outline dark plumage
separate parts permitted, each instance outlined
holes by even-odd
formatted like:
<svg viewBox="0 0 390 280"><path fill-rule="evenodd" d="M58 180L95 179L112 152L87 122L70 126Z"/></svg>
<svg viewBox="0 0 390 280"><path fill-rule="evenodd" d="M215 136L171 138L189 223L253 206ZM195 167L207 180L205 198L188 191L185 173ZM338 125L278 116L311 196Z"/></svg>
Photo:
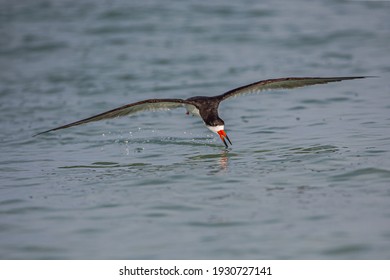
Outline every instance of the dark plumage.
<svg viewBox="0 0 390 280"><path fill-rule="evenodd" d="M260 81L231 90L223 94L209 97L205 96L199 96L186 99L149 99L125 105L99 114L91 117L74 122L38 133L34 136L40 135L49 132L100 120L135 114L142 111L164 109L171 109L181 107L186 107L188 113L200 116L207 127L212 131L218 134L227 148L228 146L226 140L230 141L224 130L224 121L218 116L218 109L220 102L232 97L236 97L241 95L253 93L265 90L278 89L286 89L318 84L323 84L331 82L336 82L344 80L361 79L367 77L361 76L356 76L352 77L293 77L287 78L271 79Z"/></svg>

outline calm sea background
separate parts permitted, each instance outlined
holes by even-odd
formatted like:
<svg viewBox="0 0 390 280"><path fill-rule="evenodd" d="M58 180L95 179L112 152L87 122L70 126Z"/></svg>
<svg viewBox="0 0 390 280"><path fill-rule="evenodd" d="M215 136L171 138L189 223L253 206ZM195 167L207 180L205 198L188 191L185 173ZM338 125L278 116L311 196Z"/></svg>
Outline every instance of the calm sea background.
<svg viewBox="0 0 390 280"><path fill-rule="evenodd" d="M51 0L2 0L0 14L0 259L390 259L390 1L295 0L291 1L192 1ZM34 137L33 134L126 104L148 98L186 98L196 95L216 95L238 86L264 79L291 76L343 76L371 75L380 77L288 90L270 91L226 101L219 110L234 145L226 151L220 140L203 126L201 119L185 115L184 109L148 113L85 125Z"/></svg>

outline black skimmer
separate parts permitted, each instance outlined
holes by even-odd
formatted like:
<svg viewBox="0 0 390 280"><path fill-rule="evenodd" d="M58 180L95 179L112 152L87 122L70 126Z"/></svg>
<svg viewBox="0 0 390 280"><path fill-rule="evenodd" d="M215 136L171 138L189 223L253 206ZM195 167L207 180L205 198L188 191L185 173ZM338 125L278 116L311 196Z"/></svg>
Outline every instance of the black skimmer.
<svg viewBox="0 0 390 280"><path fill-rule="evenodd" d="M84 119L61 126L38 133L34 136L53 131L80 125L91 122L123 116L130 115L140 112L150 110L169 109L183 107L187 108L187 113L201 117L207 128L219 135L226 148L228 148L228 142L232 144L225 131L224 122L218 115L218 108L220 103L229 98L265 90L278 89L286 89L318 84L323 84L331 82L336 82L344 80L367 78L363 76L353 76L351 77L294 77L273 79L263 80L233 89L220 95L212 96L198 96L185 99L149 99L125 105Z"/></svg>

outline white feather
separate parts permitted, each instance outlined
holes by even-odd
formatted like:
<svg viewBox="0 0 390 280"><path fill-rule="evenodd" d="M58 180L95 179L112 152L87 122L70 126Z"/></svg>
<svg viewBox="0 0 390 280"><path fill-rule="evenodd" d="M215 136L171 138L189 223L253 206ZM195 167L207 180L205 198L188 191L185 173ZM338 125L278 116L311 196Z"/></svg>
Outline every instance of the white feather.
<svg viewBox="0 0 390 280"><path fill-rule="evenodd" d="M188 112L189 113L193 115L193 116L197 116L200 117L200 113L198 109L194 106L192 105L188 105L186 104L185 106Z"/></svg>
<svg viewBox="0 0 390 280"><path fill-rule="evenodd" d="M224 130L224 125L220 125L218 126L207 126L208 129L217 134L219 132L217 131Z"/></svg>

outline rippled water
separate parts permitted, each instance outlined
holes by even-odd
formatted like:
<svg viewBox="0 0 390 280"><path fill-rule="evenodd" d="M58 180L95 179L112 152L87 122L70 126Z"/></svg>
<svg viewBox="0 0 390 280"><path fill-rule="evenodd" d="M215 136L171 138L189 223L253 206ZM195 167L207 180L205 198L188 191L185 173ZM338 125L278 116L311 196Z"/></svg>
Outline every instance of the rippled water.
<svg viewBox="0 0 390 280"><path fill-rule="evenodd" d="M254 1L145 1L5 1L0 12L0 113L1 123L0 146L0 259L167 259L232 259L382 259L390 257L390 66L390 2L381 1ZM290 76L342 76L347 75L375 75L380 77L284 91L275 91L235 99L222 104L220 112L234 146L226 151L221 142L205 128L199 119L185 115L185 110L147 113L132 117L94 123L35 137L35 133L141 99L157 97L187 98L194 95L216 95L235 87L263 79Z"/></svg>

